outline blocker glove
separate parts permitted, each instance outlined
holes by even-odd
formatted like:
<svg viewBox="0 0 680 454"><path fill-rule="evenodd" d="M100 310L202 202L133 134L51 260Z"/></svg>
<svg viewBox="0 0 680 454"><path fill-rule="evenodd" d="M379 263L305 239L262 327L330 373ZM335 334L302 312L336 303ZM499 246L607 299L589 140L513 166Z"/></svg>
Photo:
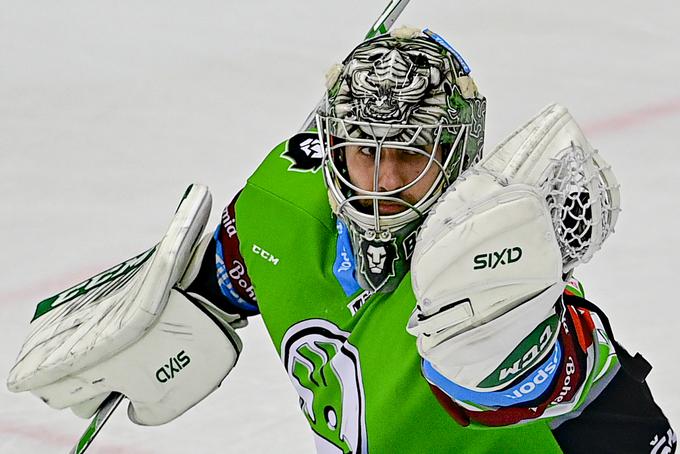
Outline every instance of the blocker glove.
<svg viewBox="0 0 680 454"><path fill-rule="evenodd" d="M212 198L206 187L194 184L188 188L162 241L152 249L95 276L39 304L28 335L8 378L8 388L13 392L30 391L55 409L71 407L78 416L90 417L111 392L123 393L129 400L128 415L133 422L145 425L158 425L174 419L212 392L236 364L242 345L231 324L234 320L203 298L184 291L195 276L210 236L199 240L209 216Z"/></svg>

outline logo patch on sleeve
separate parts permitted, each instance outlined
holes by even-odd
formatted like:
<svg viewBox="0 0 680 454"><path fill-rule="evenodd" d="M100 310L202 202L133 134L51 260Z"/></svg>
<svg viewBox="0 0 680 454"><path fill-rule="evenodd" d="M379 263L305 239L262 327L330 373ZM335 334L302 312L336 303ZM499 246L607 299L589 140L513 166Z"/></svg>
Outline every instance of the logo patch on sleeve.
<svg viewBox="0 0 680 454"><path fill-rule="evenodd" d="M358 291L360 287L354 275L356 266L348 231L345 225L341 220L337 220L336 225L338 236L336 246L336 258L333 267L333 273L343 289L346 296L350 296Z"/></svg>
<svg viewBox="0 0 680 454"><path fill-rule="evenodd" d="M282 158L289 160L291 164L288 168L289 171L300 172L309 172L316 173L321 167L323 160L323 155L322 148L317 135L314 133L301 133L290 138L286 145L286 149L281 155Z"/></svg>

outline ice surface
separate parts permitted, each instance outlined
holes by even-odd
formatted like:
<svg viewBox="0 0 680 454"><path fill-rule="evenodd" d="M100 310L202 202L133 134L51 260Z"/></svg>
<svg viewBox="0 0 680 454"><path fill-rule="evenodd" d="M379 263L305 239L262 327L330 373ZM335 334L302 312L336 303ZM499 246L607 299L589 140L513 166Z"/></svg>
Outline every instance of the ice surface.
<svg viewBox="0 0 680 454"><path fill-rule="evenodd" d="M0 291L1 317L0 377L5 377L23 341L36 301L143 250L160 238L186 185L194 181L210 185L217 205L228 202L270 147L297 129L321 94L324 71L352 49L386 2L382 0L221 2L208 0L88 1L0 0ZM642 351L655 367L649 379L655 396L675 425L680 423L678 304L674 289L678 254L680 151L676 135L680 129L680 6L675 0L623 3L612 0L566 2L413 0L399 23L429 27L442 35L465 56L488 102L487 143L490 147L552 100L566 105L589 132L593 143L612 164L622 185L623 209L617 230L594 260L577 274L584 281L589 297L607 310L619 339L633 351ZM242 333L246 347L239 366L214 395L174 422L154 429L134 426L119 409L96 442L93 452L159 453L206 452L240 453L313 452L313 444L293 391L259 320ZM0 385L0 452L66 452L87 424L68 412L56 412L29 395L13 395ZM217 221L220 207L216 205L212 220Z"/></svg>

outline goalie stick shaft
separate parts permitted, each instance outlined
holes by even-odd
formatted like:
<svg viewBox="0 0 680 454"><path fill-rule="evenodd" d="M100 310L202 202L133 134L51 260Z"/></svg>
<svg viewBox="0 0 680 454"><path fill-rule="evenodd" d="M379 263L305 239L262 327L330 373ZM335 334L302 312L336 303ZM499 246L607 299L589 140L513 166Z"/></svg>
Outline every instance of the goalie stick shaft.
<svg viewBox="0 0 680 454"><path fill-rule="evenodd" d="M84 454L94 439L111 415L122 401L124 397L122 394L113 392L107 397L99 408L85 431L78 442L70 452L70 454Z"/></svg>
<svg viewBox="0 0 680 454"><path fill-rule="evenodd" d="M366 35L364 39L369 39L379 35L386 34L408 4L410 0L391 0L381 15Z"/></svg>
<svg viewBox="0 0 680 454"><path fill-rule="evenodd" d="M383 12L365 35L364 40L370 39L387 33L409 2L411 0L391 0ZM326 95L324 95L309 114L304 122L300 132L308 130L314 124L317 111L324 101Z"/></svg>
<svg viewBox="0 0 680 454"><path fill-rule="evenodd" d="M99 408L85 431L74 448L70 452L70 454L84 454L92 442L103 426L124 398L122 394L113 392L109 395ZM391 0L386 7L366 34L364 39L369 39L387 33L409 2L411 0ZM302 131L309 129L314 122L317 110L324 101L323 96L308 116L303 125Z"/></svg>

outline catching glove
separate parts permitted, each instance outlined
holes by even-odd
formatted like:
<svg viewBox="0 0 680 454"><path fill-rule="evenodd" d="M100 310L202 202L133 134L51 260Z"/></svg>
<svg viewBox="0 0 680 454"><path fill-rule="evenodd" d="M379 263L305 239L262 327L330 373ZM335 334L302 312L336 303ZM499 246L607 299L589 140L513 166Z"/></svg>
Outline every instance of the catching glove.
<svg viewBox="0 0 680 454"><path fill-rule="evenodd" d="M411 265L413 289L418 303L408 323L408 331L416 337L419 353L435 371L459 385L474 391L489 392L505 388L524 373L547 360L555 345L562 308L561 298L567 274L578 264L589 260L613 229L619 209L618 186L609 168L592 148L567 110L553 104L503 142L491 156L460 176L441 197L426 220L419 234Z"/></svg>

